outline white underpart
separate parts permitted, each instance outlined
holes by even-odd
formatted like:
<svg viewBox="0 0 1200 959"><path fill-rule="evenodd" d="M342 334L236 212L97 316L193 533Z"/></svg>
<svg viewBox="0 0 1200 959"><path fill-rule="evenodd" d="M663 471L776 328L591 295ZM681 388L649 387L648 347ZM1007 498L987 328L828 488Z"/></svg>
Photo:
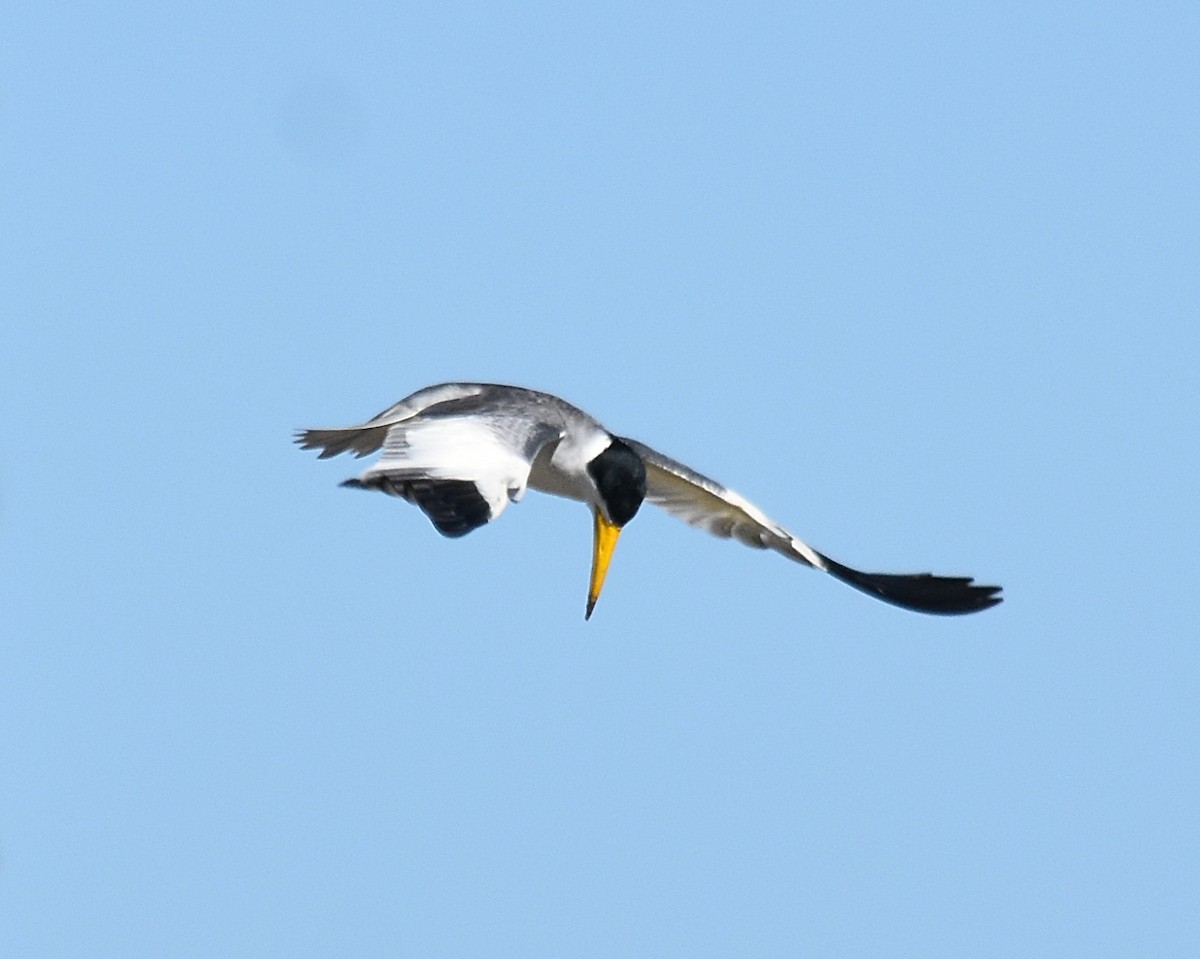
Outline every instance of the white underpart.
<svg viewBox="0 0 1200 959"><path fill-rule="evenodd" d="M510 501L518 501L525 493L531 465L483 420L470 417L421 420L394 425L387 435L381 457L359 477L363 480L382 474L397 477L472 481L489 505L492 519L499 517Z"/></svg>

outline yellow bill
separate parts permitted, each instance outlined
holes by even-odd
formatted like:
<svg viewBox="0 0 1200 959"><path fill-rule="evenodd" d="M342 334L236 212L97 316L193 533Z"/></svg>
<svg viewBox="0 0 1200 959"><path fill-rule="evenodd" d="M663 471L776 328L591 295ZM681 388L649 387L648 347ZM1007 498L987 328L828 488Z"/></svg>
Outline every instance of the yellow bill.
<svg viewBox="0 0 1200 959"><path fill-rule="evenodd" d="M594 512L594 546L592 570L585 619L589 619L602 589L614 548L622 528L609 522L597 508Z"/></svg>

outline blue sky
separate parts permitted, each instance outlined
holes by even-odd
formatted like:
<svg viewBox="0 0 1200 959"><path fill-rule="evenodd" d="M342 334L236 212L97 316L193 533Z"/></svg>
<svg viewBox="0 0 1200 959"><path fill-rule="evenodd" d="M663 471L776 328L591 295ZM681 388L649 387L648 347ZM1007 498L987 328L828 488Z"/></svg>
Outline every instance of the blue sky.
<svg viewBox="0 0 1200 959"><path fill-rule="evenodd" d="M11 956L1184 956L1200 949L1198 839L1197 360L1200 348L1200 11L1185 3L732 5L558 4L153 4L8 3L0 21L0 402L8 437L0 458L0 941ZM320 462L290 444L294 428L356 422L421 386L451 378L512 382L561 393L608 423L730 484L822 551L864 569L965 572L1005 586L1007 603L975 618L933 619L886 607L796 565L703 536L647 508L625 532L595 617L583 622L591 521L579 505L531 495L493 527L451 542L403 503L337 489L354 461Z"/></svg>

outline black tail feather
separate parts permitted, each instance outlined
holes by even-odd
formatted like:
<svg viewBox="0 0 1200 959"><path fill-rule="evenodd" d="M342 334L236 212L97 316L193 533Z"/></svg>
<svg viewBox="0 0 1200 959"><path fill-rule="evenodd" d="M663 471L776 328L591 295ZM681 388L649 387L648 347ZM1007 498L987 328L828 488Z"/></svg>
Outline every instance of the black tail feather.
<svg viewBox="0 0 1200 959"><path fill-rule="evenodd" d="M1001 587L976 585L971 577L942 577L928 573L916 574L888 574L863 572L846 566L822 555L826 570L841 581L869 595L900 607L925 613L951 615L981 611L1002 602Z"/></svg>

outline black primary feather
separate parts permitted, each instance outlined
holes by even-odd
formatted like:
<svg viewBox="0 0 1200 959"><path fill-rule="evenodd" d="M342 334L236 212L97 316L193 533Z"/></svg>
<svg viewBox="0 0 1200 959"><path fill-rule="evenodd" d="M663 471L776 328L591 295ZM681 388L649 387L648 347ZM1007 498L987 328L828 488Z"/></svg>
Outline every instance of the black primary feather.
<svg viewBox="0 0 1200 959"><path fill-rule="evenodd" d="M925 613L950 615L976 612L989 608L1002 602L1001 587L977 585L971 577L943 577L928 573L914 574L888 574L863 572L841 564L819 553L828 572L843 582L867 594L897 606Z"/></svg>
<svg viewBox="0 0 1200 959"><path fill-rule="evenodd" d="M341 485L349 488L374 489L400 497L419 506L442 535L452 538L458 538L488 523L491 518L491 508L472 480L455 480L405 479L377 473L366 481L357 478L344 481Z"/></svg>

